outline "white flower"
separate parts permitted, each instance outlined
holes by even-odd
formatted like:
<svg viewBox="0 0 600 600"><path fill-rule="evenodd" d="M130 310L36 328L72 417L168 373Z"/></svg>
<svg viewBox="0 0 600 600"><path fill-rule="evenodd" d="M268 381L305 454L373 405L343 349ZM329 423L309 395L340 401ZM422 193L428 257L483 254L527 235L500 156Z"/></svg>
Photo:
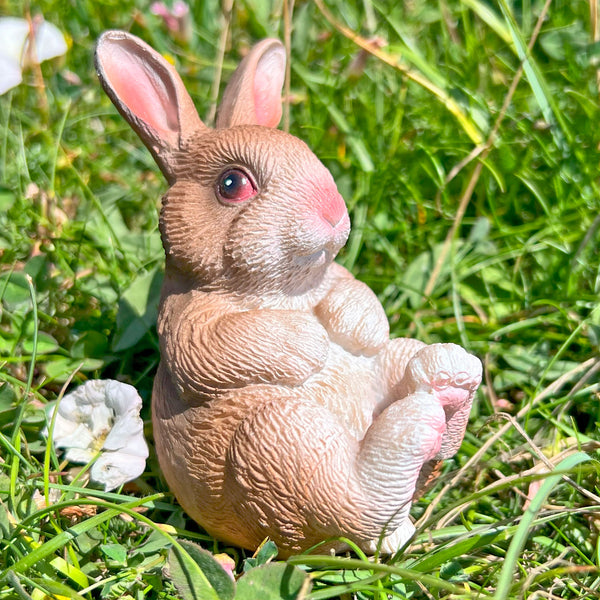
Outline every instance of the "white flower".
<svg viewBox="0 0 600 600"><path fill-rule="evenodd" d="M136 478L144 471L148 450L143 434L143 423L139 415L142 404L142 400L133 386L113 380L90 380L60 400L53 433L53 440L56 448L65 450L64 457L71 462L87 464L99 455L91 467L90 476L92 480L103 485L106 492L114 489L126 482ZM52 419L57 403L48 404L46 411L48 422Z"/></svg>
<svg viewBox="0 0 600 600"><path fill-rule="evenodd" d="M32 64L39 64L43 61L63 55L67 50L67 46L64 36L56 26L36 16L30 24L27 20L15 17L0 17L0 39L2 43L0 47L0 95L21 83L22 79L22 70ZM32 47L30 43L31 39L35 40Z"/></svg>

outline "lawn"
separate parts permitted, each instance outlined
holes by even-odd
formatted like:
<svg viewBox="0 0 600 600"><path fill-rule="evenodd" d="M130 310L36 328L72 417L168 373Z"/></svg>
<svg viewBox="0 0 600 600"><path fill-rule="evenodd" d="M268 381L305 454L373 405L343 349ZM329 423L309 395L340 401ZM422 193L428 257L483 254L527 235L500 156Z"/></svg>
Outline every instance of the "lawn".
<svg viewBox="0 0 600 600"><path fill-rule="evenodd" d="M599 388L600 289L600 20L597 1L444 0L424 2L381 0L317 0L285 4L266 0L190 2L191 38L174 35L145 0L0 1L0 15L42 14L66 34L67 54L24 73L24 82L0 98L0 598L232 598L233 586L214 572L214 560L233 559L239 580L236 598L382 599L391 598L597 598L600 594ZM152 449L150 394L159 355L155 324L164 257L158 230L158 206L167 186L151 157L101 90L93 66L94 44L102 30L125 29L144 39L176 65L202 117L211 122L217 92L251 44L267 35L291 40L291 77L283 125L307 143L332 172L349 207L353 233L337 259L377 293L389 317L393 336L412 336L429 343L455 341L483 359L484 375L461 451L444 465L440 478L412 508L418 534L409 547L375 561L356 551L341 556L299 555L278 563L268 544L258 556L213 541L183 513L165 485ZM144 400L142 414L151 451L143 476L112 493L88 482L89 467L68 463L44 441L45 405L87 380L109 378L134 385Z"/></svg>

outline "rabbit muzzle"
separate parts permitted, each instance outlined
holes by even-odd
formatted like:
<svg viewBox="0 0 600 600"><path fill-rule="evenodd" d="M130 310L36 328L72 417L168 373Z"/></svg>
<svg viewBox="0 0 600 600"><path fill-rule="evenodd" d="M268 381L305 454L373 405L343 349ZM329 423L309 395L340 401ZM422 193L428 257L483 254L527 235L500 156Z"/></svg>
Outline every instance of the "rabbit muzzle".
<svg viewBox="0 0 600 600"><path fill-rule="evenodd" d="M350 221L347 209L343 197L339 193L333 182L328 185L323 185L314 190L311 202L315 208L317 220L314 224L315 229L319 232L324 241L322 249L333 259L346 242L350 231Z"/></svg>
<svg viewBox="0 0 600 600"><path fill-rule="evenodd" d="M322 219L332 227L334 231L339 230L349 229L350 224L347 209L343 197L335 190L324 193L320 205L320 215Z"/></svg>

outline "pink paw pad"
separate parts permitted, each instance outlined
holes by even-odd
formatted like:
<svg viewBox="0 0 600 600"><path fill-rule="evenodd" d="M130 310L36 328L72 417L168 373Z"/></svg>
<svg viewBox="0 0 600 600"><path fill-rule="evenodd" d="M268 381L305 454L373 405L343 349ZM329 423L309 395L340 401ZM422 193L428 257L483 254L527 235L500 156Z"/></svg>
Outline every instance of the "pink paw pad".
<svg viewBox="0 0 600 600"><path fill-rule="evenodd" d="M481 381L482 368L480 360L469 354L461 347L454 344L432 344L421 349L412 359L407 367L405 378L410 390L432 392L444 407L452 406L457 408L467 402Z"/></svg>

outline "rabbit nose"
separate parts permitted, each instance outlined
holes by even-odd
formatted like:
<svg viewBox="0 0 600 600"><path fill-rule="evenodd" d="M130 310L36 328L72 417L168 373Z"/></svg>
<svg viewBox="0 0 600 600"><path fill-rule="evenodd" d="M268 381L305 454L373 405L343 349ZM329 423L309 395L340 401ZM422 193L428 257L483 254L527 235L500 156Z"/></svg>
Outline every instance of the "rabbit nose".
<svg viewBox="0 0 600 600"><path fill-rule="evenodd" d="M336 190L323 195L320 211L321 217L335 229L343 220L348 218L346 205L342 196Z"/></svg>

